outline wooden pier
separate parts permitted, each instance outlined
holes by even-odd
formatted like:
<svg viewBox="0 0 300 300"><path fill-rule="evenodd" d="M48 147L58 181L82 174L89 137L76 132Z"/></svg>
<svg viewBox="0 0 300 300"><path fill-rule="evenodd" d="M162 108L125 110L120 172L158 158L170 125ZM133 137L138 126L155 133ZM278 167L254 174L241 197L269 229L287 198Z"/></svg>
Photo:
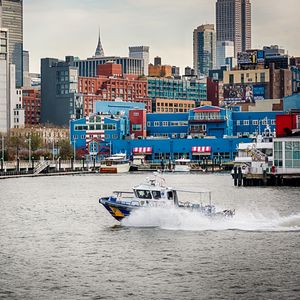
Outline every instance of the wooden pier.
<svg viewBox="0 0 300 300"><path fill-rule="evenodd" d="M234 167L233 172L234 186L291 186L300 186L300 173L293 173L275 172L271 170L265 170L261 173L243 173L241 167Z"/></svg>

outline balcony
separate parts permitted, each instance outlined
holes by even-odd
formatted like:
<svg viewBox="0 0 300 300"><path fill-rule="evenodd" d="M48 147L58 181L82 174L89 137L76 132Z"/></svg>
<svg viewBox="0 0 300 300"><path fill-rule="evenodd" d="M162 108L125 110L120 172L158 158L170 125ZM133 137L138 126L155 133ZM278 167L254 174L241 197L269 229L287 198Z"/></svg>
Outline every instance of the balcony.
<svg viewBox="0 0 300 300"><path fill-rule="evenodd" d="M214 117L206 116L201 117L199 116L190 116L189 119L189 123L219 123L226 122L226 117L224 116L218 116Z"/></svg>

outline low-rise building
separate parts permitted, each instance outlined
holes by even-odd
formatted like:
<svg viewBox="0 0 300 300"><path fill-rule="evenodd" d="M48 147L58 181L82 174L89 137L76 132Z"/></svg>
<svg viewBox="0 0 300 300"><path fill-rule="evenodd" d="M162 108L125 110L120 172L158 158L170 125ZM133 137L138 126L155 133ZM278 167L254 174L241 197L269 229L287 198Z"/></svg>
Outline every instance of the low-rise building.
<svg viewBox="0 0 300 300"><path fill-rule="evenodd" d="M62 140L65 140L69 138L69 129L67 128L52 127L42 126L44 127L36 126L30 126L32 127L19 128L15 128L10 130L10 135L13 136L24 137L24 139L30 137L30 135L35 135L39 136L42 140L44 144L48 144L57 143Z"/></svg>
<svg viewBox="0 0 300 300"><path fill-rule="evenodd" d="M269 96L270 73L269 69L256 69L254 70L240 70L224 71L223 85L224 95L224 101L228 103L229 102L246 103L254 103L259 100L268 99Z"/></svg>
<svg viewBox="0 0 300 300"><path fill-rule="evenodd" d="M155 112L160 113L178 113L187 112L194 108L195 106L195 101L191 100L185 100L167 99L163 99L157 98L155 102Z"/></svg>
<svg viewBox="0 0 300 300"><path fill-rule="evenodd" d="M128 118L120 116L114 116L110 114L94 114L87 117L70 121L70 139L72 146L75 150L79 150L83 154L87 154L99 158L107 153L107 144L114 140L120 140L124 139L129 136L130 131Z"/></svg>
<svg viewBox="0 0 300 300"><path fill-rule="evenodd" d="M146 110L144 109L131 109L129 112L130 132L131 137L136 138L146 138L147 134L147 126L146 121L147 123Z"/></svg>

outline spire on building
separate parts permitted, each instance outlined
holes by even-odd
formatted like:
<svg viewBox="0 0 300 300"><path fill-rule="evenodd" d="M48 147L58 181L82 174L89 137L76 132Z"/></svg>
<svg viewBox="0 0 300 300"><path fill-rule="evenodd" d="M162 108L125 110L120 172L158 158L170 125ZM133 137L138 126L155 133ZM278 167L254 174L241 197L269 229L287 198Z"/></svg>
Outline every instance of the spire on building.
<svg viewBox="0 0 300 300"><path fill-rule="evenodd" d="M95 53L95 57L104 57L104 51L101 43L100 32L100 28L99 31L98 43Z"/></svg>

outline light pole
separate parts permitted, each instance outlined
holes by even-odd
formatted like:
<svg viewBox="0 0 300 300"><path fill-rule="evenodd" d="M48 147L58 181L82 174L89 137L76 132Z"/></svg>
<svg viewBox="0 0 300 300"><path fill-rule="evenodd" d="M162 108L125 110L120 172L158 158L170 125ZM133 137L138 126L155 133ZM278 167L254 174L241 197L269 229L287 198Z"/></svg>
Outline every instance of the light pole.
<svg viewBox="0 0 300 300"><path fill-rule="evenodd" d="M76 161L76 139L74 136L73 145L74 143L73 147L73 151L74 161Z"/></svg>
<svg viewBox="0 0 300 300"><path fill-rule="evenodd" d="M28 143L29 141L29 166L31 163L31 132L29 135Z"/></svg>
<svg viewBox="0 0 300 300"><path fill-rule="evenodd" d="M54 165L54 144L55 142L53 137L52 144L52 162Z"/></svg>
<svg viewBox="0 0 300 300"><path fill-rule="evenodd" d="M4 161L4 137L2 134L2 161Z"/></svg>

